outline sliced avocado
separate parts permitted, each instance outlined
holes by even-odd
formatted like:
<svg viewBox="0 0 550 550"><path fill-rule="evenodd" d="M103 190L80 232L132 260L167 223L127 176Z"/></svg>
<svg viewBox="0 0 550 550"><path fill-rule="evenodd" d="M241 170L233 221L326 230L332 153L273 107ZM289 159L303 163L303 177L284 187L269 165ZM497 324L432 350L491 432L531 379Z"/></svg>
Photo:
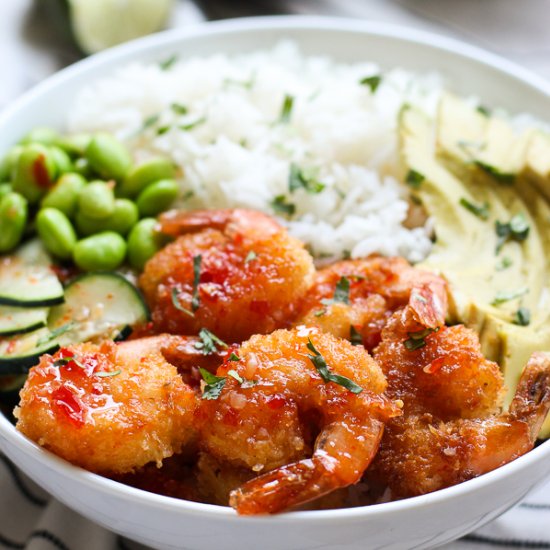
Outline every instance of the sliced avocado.
<svg viewBox="0 0 550 550"><path fill-rule="evenodd" d="M505 166L505 152L518 146L504 130L506 139L495 143L501 123L494 123L484 115L465 116L466 132L461 131L460 118L465 112L465 106L447 98L438 115L438 122L456 125L454 129L437 129L437 151L433 144L434 122L422 113L409 107L402 111L399 122L401 149L406 174L413 172L423 177L415 189L431 217L435 218L436 240L431 253L423 265L438 272L449 281L451 296L451 320L464 323L478 332L484 354L499 363L504 372L508 390L507 405L511 399L523 368L533 351L550 349L550 308L543 305L549 292L550 233L547 229L550 208L538 191L523 177L517 178L513 186L505 185L495 175L472 168L472 160L452 143L458 135L491 136L494 143L486 150L499 169ZM519 213L529 228L527 238L501 240L496 230L496 223L507 224ZM532 314L528 327L514 324L520 306ZM541 436L550 437L550 421L546 422Z"/></svg>

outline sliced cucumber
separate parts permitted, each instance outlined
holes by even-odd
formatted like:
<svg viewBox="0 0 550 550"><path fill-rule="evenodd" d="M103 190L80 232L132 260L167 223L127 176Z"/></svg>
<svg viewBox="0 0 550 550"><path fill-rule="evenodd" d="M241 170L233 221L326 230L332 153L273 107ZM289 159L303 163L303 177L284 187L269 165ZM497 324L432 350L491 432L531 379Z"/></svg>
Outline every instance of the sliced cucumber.
<svg viewBox="0 0 550 550"><path fill-rule="evenodd" d="M55 335L47 328L41 328L41 329L21 335L0 339L0 374L20 374L26 372L31 367L38 363L39 359L42 354L54 352L59 346Z"/></svg>
<svg viewBox="0 0 550 550"><path fill-rule="evenodd" d="M54 272L49 268L36 265L27 265L17 260L9 259L0 264L0 304L24 307L31 307L55 305L63 302L63 287Z"/></svg>
<svg viewBox="0 0 550 550"><path fill-rule="evenodd" d="M72 281L65 289L65 303L52 308L48 321L49 328L53 331L62 327L71 327L58 337L59 344L63 346L70 343L87 341L102 338L119 339L123 333L127 333L127 327L148 320L149 314L147 307L138 290L121 275L111 272L86 273Z"/></svg>
<svg viewBox="0 0 550 550"><path fill-rule="evenodd" d="M33 331L46 325L46 321L48 316L49 308L24 308L9 306L0 306L0 336L5 336Z"/></svg>
<svg viewBox="0 0 550 550"><path fill-rule="evenodd" d="M22 245L15 251L14 256L27 265L32 265L44 267L50 267L53 262L52 258L45 248L41 240L37 238L28 241Z"/></svg>

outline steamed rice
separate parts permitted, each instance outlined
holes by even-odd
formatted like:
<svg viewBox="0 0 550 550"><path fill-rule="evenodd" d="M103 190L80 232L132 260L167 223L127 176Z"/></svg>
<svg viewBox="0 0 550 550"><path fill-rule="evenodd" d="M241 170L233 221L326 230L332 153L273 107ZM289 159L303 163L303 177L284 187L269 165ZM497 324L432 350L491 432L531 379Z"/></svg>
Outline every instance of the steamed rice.
<svg viewBox="0 0 550 550"><path fill-rule="evenodd" d="M433 113L443 86L435 75L420 76L398 69L386 72L375 94L360 80L381 72L374 63L341 64L324 57L304 57L293 42L281 42L271 50L230 57L223 54L177 61L167 70L159 64L131 64L81 90L68 123L70 132L111 131L127 143L138 162L159 154L170 157L182 168L180 205L186 208L216 208L237 207L253 208L275 215L319 257L360 257L376 252L388 255L401 255L414 262L422 260L431 250L430 227L405 228L403 224L408 214L408 190L399 181L397 119L402 104L411 103ZM289 189L291 165L303 175L302 179L323 190Z"/></svg>

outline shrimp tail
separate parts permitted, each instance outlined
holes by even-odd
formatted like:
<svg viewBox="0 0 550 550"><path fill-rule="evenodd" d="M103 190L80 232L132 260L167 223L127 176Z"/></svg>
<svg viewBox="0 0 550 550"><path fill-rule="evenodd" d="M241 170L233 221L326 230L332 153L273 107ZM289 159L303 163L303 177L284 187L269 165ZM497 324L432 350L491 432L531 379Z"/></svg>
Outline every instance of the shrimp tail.
<svg viewBox="0 0 550 550"><path fill-rule="evenodd" d="M509 410L509 415L514 419L525 422L530 427L530 438L532 443L534 443L547 416L550 411L550 353L541 352L537 352L532 355L523 372L517 387L515 395Z"/></svg>
<svg viewBox="0 0 550 550"><path fill-rule="evenodd" d="M444 325L448 306L448 302L446 285L443 280L433 280L433 281L417 284L412 289L409 301L409 306L412 311L416 321L427 328L435 329Z"/></svg>
<svg viewBox="0 0 550 550"><path fill-rule="evenodd" d="M330 424L318 437L315 451L311 459L306 459L275 469L249 481L239 488L231 492L229 503L241 515L275 513L304 504L336 490L358 482L376 454L383 434L384 424L374 418L366 429L339 423Z"/></svg>

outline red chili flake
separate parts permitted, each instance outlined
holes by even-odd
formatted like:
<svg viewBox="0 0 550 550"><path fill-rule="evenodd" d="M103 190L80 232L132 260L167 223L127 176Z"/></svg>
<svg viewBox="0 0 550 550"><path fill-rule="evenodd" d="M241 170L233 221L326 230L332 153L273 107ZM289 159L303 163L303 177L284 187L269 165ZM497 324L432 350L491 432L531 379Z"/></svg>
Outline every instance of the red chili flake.
<svg viewBox="0 0 550 550"><path fill-rule="evenodd" d="M423 371L429 374L432 374L436 372L441 369L445 362L445 357L439 357L424 367Z"/></svg>
<svg viewBox="0 0 550 550"><path fill-rule="evenodd" d="M77 427L81 427L84 423L84 406L78 397L69 389L65 386L61 386L52 392L52 404L53 402L55 412L59 415L63 415L68 420Z"/></svg>
<svg viewBox="0 0 550 550"><path fill-rule="evenodd" d="M267 398L267 403L270 408L274 410L280 409L282 407L286 404L286 400L283 396L277 395L272 395Z"/></svg>

